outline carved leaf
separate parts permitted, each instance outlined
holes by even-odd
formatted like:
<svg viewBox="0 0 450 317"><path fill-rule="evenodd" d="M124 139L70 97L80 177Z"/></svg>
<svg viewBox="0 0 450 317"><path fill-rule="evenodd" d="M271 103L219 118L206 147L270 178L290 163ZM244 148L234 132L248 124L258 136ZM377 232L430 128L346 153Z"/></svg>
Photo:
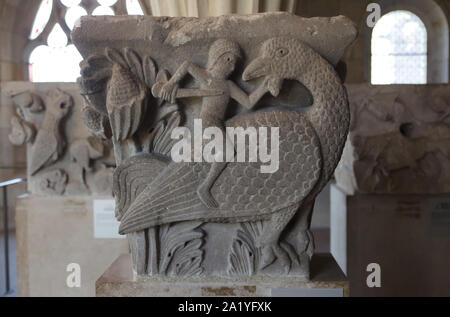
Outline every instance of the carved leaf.
<svg viewBox="0 0 450 317"><path fill-rule="evenodd" d="M154 62L150 56L147 56L144 58L143 71L146 85L151 88L155 82L156 78L157 70Z"/></svg>
<svg viewBox="0 0 450 317"><path fill-rule="evenodd" d="M141 60L137 53L132 50L128 48L124 48L124 55L128 65L130 71L139 78L139 80L145 83L142 66Z"/></svg>
<svg viewBox="0 0 450 317"><path fill-rule="evenodd" d="M263 230L263 222L261 221L256 222L242 223L237 232L236 237L233 242L229 258L229 267L228 272L230 275L245 276L252 276L257 270L261 256L261 252L260 248L256 246L257 241L258 241Z"/></svg>
<svg viewBox="0 0 450 317"><path fill-rule="evenodd" d="M120 52L115 49L107 48L105 50L105 54L110 61L116 64L118 64L122 66L123 68L128 69L128 64Z"/></svg>
<svg viewBox="0 0 450 317"><path fill-rule="evenodd" d="M179 111L177 105L170 110L174 112L166 113L166 118L161 119L156 125L154 129L148 136L144 143L147 147L150 152L158 153L164 155L169 155L172 147L177 140L171 139L171 134L173 129L180 126L181 120L181 115Z"/></svg>
<svg viewBox="0 0 450 317"><path fill-rule="evenodd" d="M160 250L159 273L168 275L187 276L198 275L202 273L201 265L203 258L203 252L201 249L203 242L204 232L198 229L202 224L202 222L185 222L175 224L159 226Z"/></svg>

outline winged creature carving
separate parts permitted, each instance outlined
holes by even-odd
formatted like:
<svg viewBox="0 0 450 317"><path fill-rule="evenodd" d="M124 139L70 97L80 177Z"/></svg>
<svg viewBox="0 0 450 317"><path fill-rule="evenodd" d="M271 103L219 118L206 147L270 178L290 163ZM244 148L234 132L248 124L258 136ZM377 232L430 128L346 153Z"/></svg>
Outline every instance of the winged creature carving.
<svg viewBox="0 0 450 317"><path fill-rule="evenodd" d="M44 167L49 165L60 158L65 148L65 141L62 134L60 126L62 121L69 113L73 105L73 101L72 96L58 89L50 92L44 119L42 125L37 133L36 139L33 145L32 149L30 167L30 172L32 176Z"/></svg>
<svg viewBox="0 0 450 317"><path fill-rule="evenodd" d="M277 259L289 269L291 262L286 250L280 246L280 235L297 212L308 213L317 195L329 180L340 158L347 135L350 117L346 92L337 73L329 63L306 44L292 38L272 38L263 43L258 57L247 66L242 76L245 81L264 76L270 76L274 85L270 91L276 95L285 79L296 80L305 86L312 94L314 102L309 111L302 113L295 109L266 109L237 116L226 122L226 126L239 127L279 127L279 169L271 174L260 173L260 163L228 163L211 188L211 193L217 203L217 208L208 208L198 197L196 189L208 172L208 164L198 163L171 163L149 184L142 189L131 204L125 210L121 210L119 217L121 221L119 232L125 234L161 225L190 220L209 222L233 223L264 220L268 222L258 244L262 249L262 267L267 266Z"/></svg>

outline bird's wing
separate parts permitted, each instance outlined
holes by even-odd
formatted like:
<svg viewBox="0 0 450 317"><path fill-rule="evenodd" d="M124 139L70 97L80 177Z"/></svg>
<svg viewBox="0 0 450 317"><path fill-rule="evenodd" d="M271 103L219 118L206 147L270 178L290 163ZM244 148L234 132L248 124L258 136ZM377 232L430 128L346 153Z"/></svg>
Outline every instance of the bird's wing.
<svg viewBox="0 0 450 317"><path fill-rule="evenodd" d="M118 220L121 220L124 212L128 209L130 205L145 188L149 184L157 177L160 172L166 168L169 163L168 158L155 154L139 154L128 159L115 169L113 176L113 193L116 200L115 215Z"/></svg>
<svg viewBox="0 0 450 317"><path fill-rule="evenodd" d="M288 206L299 205L314 187L320 177L322 162L319 141L314 130L306 119L300 114L292 113L286 114L281 111L255 113L241 117L232 122L233 126L250 127L279 127L279 169L273 173L260 173L261 163L235 162L228 164L215 183L211 191L219 206L215 209L209 209L203 205L196 192L198 186L207 175L211 164L207 163L172 163L149 185L142 192L130 206L122 218L119 232L123 234L141 230L158 225L182 221L195 220L211 222L237 222L261 220Z"/></svg>
<svg viewBox="0 0 450 317"><path fill-rule="evenodd" d="M261 165L266 166L270 163L234 163L228 165L215 184L212 190L212 194L219 203L222 209L232 210L235 217L249 216L249 213L257 216L267 213L272 213L289 206L299 204L313 189L320 177L322 169L322 156L319 138L308 120L299 112L277 110L275 111L264 111L248 114L235 118L229 125L236 127L256 127L257 131L259 127L279 128L279 142L278 169L272 173L261 173ZM270 131L268 133L268 143L272 144ZM273 157L274 164L278 157ZM260 142L258 149L262 148Z"/></svg>
<svg viewBox="0 0 450 317"><path fill-rule="evenodd" d="M40 130L37 135L36 141L33 145L32 149L30 167L31 175L35 174L50 161L52 161L54 156L57 151L58 141L56 137L53 134L49 133L45 130Z"/></svg>

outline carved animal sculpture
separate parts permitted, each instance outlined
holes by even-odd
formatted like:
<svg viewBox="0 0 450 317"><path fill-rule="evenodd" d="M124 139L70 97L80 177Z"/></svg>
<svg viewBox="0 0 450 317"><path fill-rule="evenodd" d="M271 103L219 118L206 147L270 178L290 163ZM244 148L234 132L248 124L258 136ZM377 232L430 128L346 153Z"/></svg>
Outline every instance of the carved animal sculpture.
<svg viewBox="0 0 450 317"><path fill-rule="evenodd" d="M43 168L55 162L62 155L65 148L65 141L60 129L60 124L63 118L65 118L73 105L73 100L70 95L58 89L57 89L49 93L49 101L47 104L45 115L42 125L38 131L35 141L32 148L30 167L31 175L33 175Z"/></svg>
<svg viewBox="0 0 450 317"><path fill-rule="evenodd" d="M283 79L297 80L309 89L314 99L314 103L309 112L303 114L295 110L266 110L240 115L228 121L227 126L244 127L279 127L279 168L276 172L264 174L259 171L260 163L229 163L212 187L211 192L218 204L218 209L207 209L196 194L197 185L204 179L208 170L208 164L196 163L172 163L127 206L125 205L118 217L122 221L118 232L125 234L164 224L182 221L197 220L208 222L227 222L231 223L264 220L268 221L261 236L258 246L262 247L263 258L261 268L269 265L278 259L288 272L291 264L288 254L280 245L280 235L297 211L301 211L303 217L309 219L314 199L329 180L340 158L347 135L350 117L346 92L337 74L331 65L306 44L292 38L273 38L263 43L259 57L250 63L243 73L243 79L248 80L267 75L272 76L273 82L281 86ZM308 235L308 225L301 234ZM116 173L121 173L125 167L117 169ZM127 193L126 197L130 198L133 193Z"/></svg>

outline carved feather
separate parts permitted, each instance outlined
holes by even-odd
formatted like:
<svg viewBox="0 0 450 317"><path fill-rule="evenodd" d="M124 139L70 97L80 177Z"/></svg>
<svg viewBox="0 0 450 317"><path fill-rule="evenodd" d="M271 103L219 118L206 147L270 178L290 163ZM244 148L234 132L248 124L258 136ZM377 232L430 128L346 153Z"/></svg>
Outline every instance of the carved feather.
<svg viewBox="0 0 450 317"><path fill-rule="evenodd" d="M124 48L124 56L127 63L130 71L141 81L145 84L145 81L142 67L142 63L140 58L137 54L137 53L132 50L128 48Z"/></svg>
<svg viewBox="0 0 450 317"><path fill-rule="evenodd" d="M168 159L159 155L141 153L141 154L132 157L123 162L119 167L115 169L113 176L113 191L116 201L115 217L119 220L122 218L123 214L128 208L129 206L144 189L147 185L151 183L156 177L168 164Z"/></svg>
<svg viewBox="0 0 450 317"><path fill-rule="evenodd" d="M245 127L249 126L260 127L280 126L279 168L276 172L265 174L260 173L260 163L229 163L215 183L212 189L212 193L219 206L217 209L209 209L205 207L198 197L196 191L200 183L206 176L210 167L210 163L172 163L149 185L142 192L130 206L122 218L119 230L121 234L140 230L162 224L191 220L214 222L238 222L262 220L288 206L299 205L315 185L320 175L322 161L318 139L314 131L301 114L291 113L287 116L280 111L247 114L234 119L229 125Z"/></svg>

